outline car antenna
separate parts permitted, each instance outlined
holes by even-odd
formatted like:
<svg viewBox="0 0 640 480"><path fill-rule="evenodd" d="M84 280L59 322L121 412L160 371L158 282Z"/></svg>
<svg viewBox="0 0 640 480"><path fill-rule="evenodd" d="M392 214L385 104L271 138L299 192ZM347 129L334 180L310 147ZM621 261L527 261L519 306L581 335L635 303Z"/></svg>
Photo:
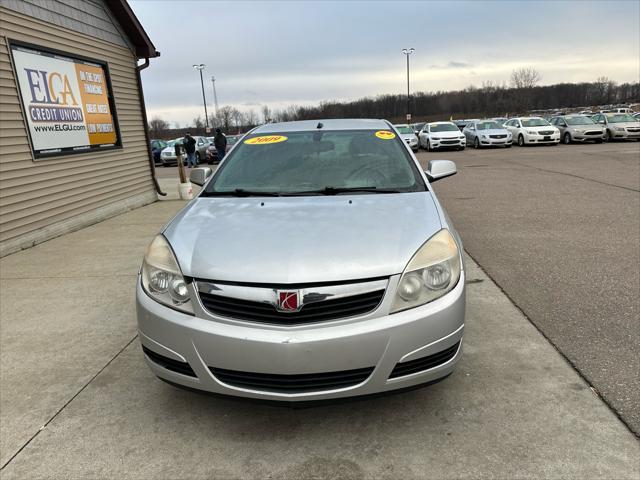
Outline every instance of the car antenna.
<svg viewBox="0 0 640 480"><path fill-rule="evenodd" d="M319 129L323 128L323 125L320 121L317 126L317 129Z"/></svg>

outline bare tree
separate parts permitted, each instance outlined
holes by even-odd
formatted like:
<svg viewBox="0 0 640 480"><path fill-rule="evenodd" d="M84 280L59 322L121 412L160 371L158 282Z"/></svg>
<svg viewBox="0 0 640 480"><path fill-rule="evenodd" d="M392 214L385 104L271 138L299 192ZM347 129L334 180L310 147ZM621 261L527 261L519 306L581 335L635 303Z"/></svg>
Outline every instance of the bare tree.
<svg viewBox="0 0 640 480"><path fill-rule="evenodd" d="M255 126L257 123L257 116L254 110L250 109L245 115L245 118L247 126Z"/></svg>
<svg viewBox="0 0 640 480"><path fill-rule="evenodd" d="M218 115L222 128L223 126L224 131L228 133L231 126L232 121L233 117L233 113L234 108L229 106L224 106L218 109Z"/></svg>
<svg viewBox="0 0 640 480"><path fill-rule="evenodd" d="M263 117L263 123L269 123L272 119L272 114L268 106L267 105L263 105L261 110Z"/></svg>
<svg viewBox="0 0 640 480"><path fill-rule="evenodd" d="M242 126L243 126L245 120L243 112L240 111L235 108L232 108L232 117L234 126L238 129Z"/></svg>
<svg viewBox="0 0 640 480"><path fill-rule="evenodd" d="M533 67L523 67L518 69L514 69L511 75L510 82L511 86L517 88L531 88L537 85L541 81L542 77L540 73Z"/></svg>
<svg viewBox="0 0 640 480"><path fill-rule="evenodd" d="M158 138L163 138L167 135L167 131L170 127L168 122L156 116L150 120L149 125L149 133L151 137Z"/></svg>
<svg viewBox="0 0 640 480"><path fill-rule="evenodd" d="M610 103L613 91L616 87L616 83L612 80L605 76L601 76L596 79L594 85L596 102L601 103Z"/></svg>
<svg viewBox="0 0 640 480"><path fill-rule="evenodd" d="M205 123L201 116L199 115L192 120L192 125L195 129L200 130L204 128L205 124Z"/></svg>

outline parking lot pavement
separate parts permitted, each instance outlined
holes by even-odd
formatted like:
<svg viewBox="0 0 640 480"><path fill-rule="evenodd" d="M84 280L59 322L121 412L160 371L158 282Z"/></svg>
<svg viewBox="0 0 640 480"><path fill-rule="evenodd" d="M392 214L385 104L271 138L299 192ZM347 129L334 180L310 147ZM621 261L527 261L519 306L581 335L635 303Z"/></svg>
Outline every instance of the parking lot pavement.
<svg viewBox="0 0 640 480"><path fill-rule="evenodd" d="M434 158L447 158L457 162L460 174L433 185L465 242L465 248L554 345L573 363L636 434L640 436L640 278L640 142L481 150L479 151L419 153L422 163Z"/></svg>
<svg viewBox="0 0 640 480"><path fill-rule="evenodd" d="M208 396L176 389L156 379L144 363L135 332L133 282L144 247L163 222L181 205L177 202L159 202L1 260L2 282L1 390L2 458L2 478L376 478L632 478L640 476L640 444L622 423L475 263L468 259L468 304L464 355L458 369L445 382L407 393L297 409Z"/></svg>
<svg viewBox="0 0 640 480"><path fill-rule="evenodd" d="M0 259L0 466L5 464L24 444L136 335L136 326L132 320L134 280L147 244L154 234L183 203L179 202L158 202Z"/></svg>

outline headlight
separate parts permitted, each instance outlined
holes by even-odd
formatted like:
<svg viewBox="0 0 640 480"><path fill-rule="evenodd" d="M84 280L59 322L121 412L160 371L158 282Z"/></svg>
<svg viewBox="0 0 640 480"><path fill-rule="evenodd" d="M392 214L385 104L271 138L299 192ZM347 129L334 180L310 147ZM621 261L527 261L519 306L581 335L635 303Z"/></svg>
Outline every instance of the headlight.
<svg viewBox="0 0 640 480"><path fill-rule="evenodd" d="M391 313L416 307L433 301L449 292L457 283L460 277L461 269L461 261L457 245L449 230L443 229L430 238L414 255L405 269L398 284L396 295L391 308Z"/></svg>
<svg viewBox="0 0 640 480"><path fill-rule="evenodd" d="M171 248L165 238L161 235L157 235L148 247L143 262L141 275L143 288L153 299L172 308L189 313L193 313L192 307L187 286Z"/></svg>
<svg viewBox="0 0 640 480"><path fill-rule="evenodd" d="M535 135L539 132L527 130L526 133L530 135Z"/></svg>
<svg viewBox="0 0 640 480"><path fill-rule="evenodd" d="M617 131L624 131L624 128L622 127L614 127L614 130Z"/></svg>
<svg viewBox="0 0 640 480"><path fill-rule="evenodd" d="M488 136L486 134L482 134L481 137L481 138L486 139L488 139Z"/></svg>
<svg viewBox="0 0 640 480"><path fill-rule="evenodd" d="M464 140L466 138L464 136L460 136L459 138L460 140Z"/></svg>
<svg viewBox="0 0 640 480"><path fill-rule="evenodd" d="M431 136L431 140L434 140L439 141L440 139L440 137L434 137L436 136L432 137Z"/></svg>

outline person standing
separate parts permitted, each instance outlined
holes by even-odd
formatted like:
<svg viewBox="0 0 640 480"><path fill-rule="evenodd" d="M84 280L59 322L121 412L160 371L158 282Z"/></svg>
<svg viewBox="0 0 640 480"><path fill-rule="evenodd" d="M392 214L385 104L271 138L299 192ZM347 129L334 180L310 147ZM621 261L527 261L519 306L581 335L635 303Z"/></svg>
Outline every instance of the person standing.
<svg viewBox="0 0 640 480"><path fill-rule="evenodd" d="M224 157L226 153L227 140L225 136L222 132L220 128L216 128L216 134L214 138L214 146L216 150L218 162L220 162Z"/></svg>
<svg viewBox="0 0 640 480"><path fill-rule="evenodd" d="M183 144L187 158L187 167L191 168L196 166L196 159L195 150L196 140L191 136L189 132L187 132L183 140Z"/></svg>

